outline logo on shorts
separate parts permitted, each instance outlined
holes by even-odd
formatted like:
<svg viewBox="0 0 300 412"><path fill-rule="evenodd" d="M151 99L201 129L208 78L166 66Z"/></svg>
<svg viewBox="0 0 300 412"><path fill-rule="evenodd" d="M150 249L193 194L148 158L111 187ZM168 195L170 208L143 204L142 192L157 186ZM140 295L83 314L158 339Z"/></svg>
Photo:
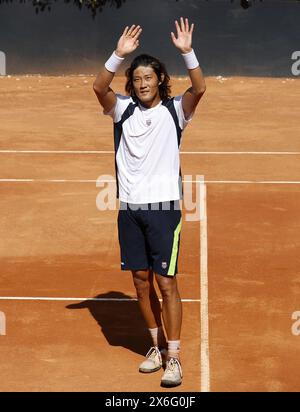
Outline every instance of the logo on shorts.
<svg viewBox="0 0 300 412"><path fill-rule="evenodd" d="M167 267L167 262L162 262L162 265L161 265L163 269L166 269Z"/></svg>

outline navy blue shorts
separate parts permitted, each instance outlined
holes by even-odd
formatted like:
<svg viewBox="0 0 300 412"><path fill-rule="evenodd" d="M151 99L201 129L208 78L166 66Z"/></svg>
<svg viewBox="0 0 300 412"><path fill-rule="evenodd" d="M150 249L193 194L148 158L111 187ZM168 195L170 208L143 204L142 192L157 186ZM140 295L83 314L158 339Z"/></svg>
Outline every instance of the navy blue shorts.
<svg viewBox="0 0 300 412"><path fill-rule="evenodd" d="M168 202L152 203L141 205L136 205L120 202L120 209L118 215L118 231L121 254L121 269L134 271L139 270L152 269L156 273L165 276L175 276L177 273L177 264L179 252L181 224L181 213L179 201L172 201Z"/></svg>

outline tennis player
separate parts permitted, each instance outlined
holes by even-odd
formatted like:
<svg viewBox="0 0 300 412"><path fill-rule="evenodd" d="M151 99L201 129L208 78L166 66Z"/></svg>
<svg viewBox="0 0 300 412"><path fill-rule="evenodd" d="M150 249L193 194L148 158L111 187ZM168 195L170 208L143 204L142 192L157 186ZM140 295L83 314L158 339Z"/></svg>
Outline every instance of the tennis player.
<svg viewBox="0 0 300 412"><path fill-rule="evenodd" d="M145 54L137 56L126 71L127 82L125 87L127 95L116 94L110 87L115 74L126 57L138 48L142 28L138 25L127 26L119 40L116 48L94 81L93 88L105 114L111 116L114 126L115 161L117 184L117 196L120 201L118 216L118 229L121 257L121 270L131 270L141 311L153 340L153 344L139 368L139 372L148 373L164 368L161 385L167 387L179 386L182 381L182 369L179 355L182 318L182 305L176 279L181 227L181 217L180 202L182 191L179 151L182 132L191 120L197 105L206 90L203 74L192 46L192 36L194 25L181 17L179 22L175 21L177 35L171 32L171 38L174 45L180 52L189 74L191 85L182 95L171 98L170 93L169 76L163 63L156 58ZM162 308L155 290L154 280L155 278L162 297Z"/></svg>

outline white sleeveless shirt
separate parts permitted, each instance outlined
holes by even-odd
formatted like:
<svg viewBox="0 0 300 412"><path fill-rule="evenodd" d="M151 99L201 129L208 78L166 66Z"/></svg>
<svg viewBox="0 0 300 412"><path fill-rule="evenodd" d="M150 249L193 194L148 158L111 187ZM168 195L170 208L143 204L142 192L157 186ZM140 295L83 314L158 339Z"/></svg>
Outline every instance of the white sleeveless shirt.
<svg viewBox="0 0 300 412"><path fill-rule="evenodd" d="M185 120L182 104L182 95L159 102L155 107L148 109L142 106L138 100L130 97L117 94L117 103L111 111L103 113L112 117L114 124L115 156L115 161L117 185L117 197L123 202L139 204L177 200L182 198L182 187L179 152L182 132L192 118L193 114Z"/></svg>

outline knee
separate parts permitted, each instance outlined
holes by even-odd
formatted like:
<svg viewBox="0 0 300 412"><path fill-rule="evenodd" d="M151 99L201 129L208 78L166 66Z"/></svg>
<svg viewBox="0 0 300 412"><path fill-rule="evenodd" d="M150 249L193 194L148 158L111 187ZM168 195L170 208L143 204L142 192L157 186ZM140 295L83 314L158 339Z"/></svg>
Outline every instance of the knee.
<svg viewBox="0 0 300 412"><path fill-rule="evenodd" d="M146 296L149 296L151 287L150 282L148 278L140 277L137 272L136 272L133 277L134 286L135 286L137 294L137 297L140 299Z"/></svg>
<svg viewBox="0 0 300 412"><path fill-rule="evenodd" d="M161 278L159 282L159 288L163 299L166 300L170 299L177 295L177 285L174 279L165 278Z"/></svg>

